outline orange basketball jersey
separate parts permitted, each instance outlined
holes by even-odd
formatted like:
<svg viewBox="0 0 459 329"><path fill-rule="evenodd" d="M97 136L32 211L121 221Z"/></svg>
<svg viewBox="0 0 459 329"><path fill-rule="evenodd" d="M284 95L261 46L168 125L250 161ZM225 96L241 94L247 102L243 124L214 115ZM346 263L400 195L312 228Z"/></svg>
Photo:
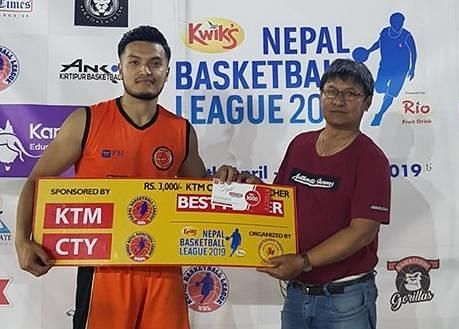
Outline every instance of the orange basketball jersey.
<svg viewBox="0 0 459 329"><path fill-rule="evenodd" d="M77 281L76 308L73 320L74 329L189 329L188 311L185 299L181 267L128 266L122 267L102 266L100 267L79 267ZM187 121L172 114L158 105L156 113L150 122L141 127L137 126L124 111L119 98L97 104L87 109L87 121L82 143L82 155L75 168L77 177L95 178L112 177L150 178L173 177L177 175L180 167L187 155L188 138L190 126Z"/></svg>
<svg viewBox="0 0 459 329"><path fill-rule="evenodd" d="M152 178L173 177L177 175L179 169L187 154L188 136L189 128L188 121L169 112L159 105L155 115L150 122L141 127L137 126L128 116L121 106L120 98L100 103L93 106L87 110L87 124L83 140L83 153L75 168L77 177L143 177Z"/></svg>

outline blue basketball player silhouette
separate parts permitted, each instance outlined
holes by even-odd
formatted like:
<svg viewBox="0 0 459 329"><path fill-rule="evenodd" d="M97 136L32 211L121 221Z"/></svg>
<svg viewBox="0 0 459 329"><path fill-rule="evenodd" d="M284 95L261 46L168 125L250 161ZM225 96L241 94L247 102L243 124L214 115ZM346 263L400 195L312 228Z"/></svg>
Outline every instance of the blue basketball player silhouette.
<svg viewBox="0 0 459 329"><path fill-rule="evenodd" d="M145 249L146 245L147 239L143 237L139 237L140 240L137 245L134 252L135 255L139 254L139 253Z"/></svg>
<svg viewBox="0 0 459 329"><path fill-rule="evenodd" d="M413 37L410 32L403 28L405 18L402 13L397 12L390 15L390 26L383 28L378 39L368 50L362 47L358 47L353 51L352 56L356 61L365 62L370 54L379 48L381 57L375 83L375 91L384 95L381 107L378 113L376 113L371 123L371 126L380 126L384 114L389 108L394 100L399 94L407 77L411 81L415 74L415 69L417 57L415 42Z"/></svg>
<svg viewBox="0 0 459 329"><path fill-rule="evenodd" d="M214 282L211 276L211 272L207 272L203 279L195 283L196 286L201 286L202 284L201 292L202 298L200 302L201 305L204 301L213 290L214 288Z"/></svg>
<svg viewBox="0 0 459 329"><path fill-rule="evenodd" d="M231 247L232 253L231 251L230 257L231 257L240 245L242 241L242 238L238 228L236 228L233 232L231 236L226 237L226 240L232 239L231 243Z"/></svg>
<svg viewBox="0 0 459 329"><path fill-rule="evenodd" d="M148 210L148 203L145 201L143 201L140 208L140 212L141 218L143 218L147 212Z"/></svg>

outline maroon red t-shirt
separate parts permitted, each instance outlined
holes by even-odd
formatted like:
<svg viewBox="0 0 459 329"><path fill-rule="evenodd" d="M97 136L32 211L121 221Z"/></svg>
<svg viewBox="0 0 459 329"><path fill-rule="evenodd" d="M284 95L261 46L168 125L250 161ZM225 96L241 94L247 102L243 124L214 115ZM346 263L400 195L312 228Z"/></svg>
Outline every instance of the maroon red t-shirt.
<svg viewBox="0 0 459 329"><path fill-rule="evenodd" d="M318 155L315 146L320 130L297 135L290 144L274 181L275 184L290 185L296 186L297 227L300 252L306 252L342 229L348 226L353 218L363 218L373 220L385 224L389 224L390 202L390 174L388 160L380 148L367 136L362 133L356 137L352 143L343 150L333 155L322 157ZM313 284L330 282L348 276L368 272L374 268L378 261L377 254L378 242L376 238L373 242L343 261L316 268L309 272L301 274L297 279Z"/></svg>

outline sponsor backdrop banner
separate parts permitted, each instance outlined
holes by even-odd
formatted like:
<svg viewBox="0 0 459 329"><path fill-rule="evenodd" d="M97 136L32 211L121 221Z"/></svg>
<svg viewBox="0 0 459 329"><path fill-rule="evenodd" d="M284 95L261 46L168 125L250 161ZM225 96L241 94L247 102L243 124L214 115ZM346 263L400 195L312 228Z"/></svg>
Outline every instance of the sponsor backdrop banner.
<svg viewBox="0 0 459 329"><path fill-rule="evenodd" d="M391 225L381 228L377 282L379 287L378 310L378 328L397 329L457 328L458 319L455 302L459 293L459 227L457 203L459 180L458 127L458 3L452 0L429 1L419 0L370 2L361 0L308 2L304 1L222 1L80 0L53 1L31 0L2 0L0 7L0 327L7 329L70 329L74 308L75 268L57 267L39 280L19 269L14 250L16 203L25 177L48 144L56 135L63 120L75 108L120 95L123 87L118 74L116 47L122 33L141 24L154 24L164 32L172 47L171 74L159 101L172 112L187 118L197 130L201 154L210 175L223 163L237 165L240 170L249 170L267 182L272 181L289 142L298 132L322 128L325 123L319 107L318 83L321 75L333 59L341 57L354 58L366 63L377 81L372 106L364 116L361 129L378 143L391 160L392 192ZM250 268L240 269L208 265L185 267L183 276L193 328L278 328L285 285Z"/></svg>

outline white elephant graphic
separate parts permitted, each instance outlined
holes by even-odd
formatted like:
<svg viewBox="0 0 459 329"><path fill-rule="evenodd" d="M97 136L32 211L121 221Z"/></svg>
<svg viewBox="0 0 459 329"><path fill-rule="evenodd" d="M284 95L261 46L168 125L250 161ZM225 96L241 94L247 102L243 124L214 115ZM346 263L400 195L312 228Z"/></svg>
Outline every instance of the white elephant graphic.
<svg viewBox="0 0 459 329"><path fill-rule="evenodd" d="M37 158L40 156L35 156L27 152L23 145L21 141L15 134L12 125L8 119L5 124L5 128L0 128L0 162L5 166L5 171L9 171L13 163L18 157L21 162L24 162L24 155L25 155L31 158Z"/></svg>

